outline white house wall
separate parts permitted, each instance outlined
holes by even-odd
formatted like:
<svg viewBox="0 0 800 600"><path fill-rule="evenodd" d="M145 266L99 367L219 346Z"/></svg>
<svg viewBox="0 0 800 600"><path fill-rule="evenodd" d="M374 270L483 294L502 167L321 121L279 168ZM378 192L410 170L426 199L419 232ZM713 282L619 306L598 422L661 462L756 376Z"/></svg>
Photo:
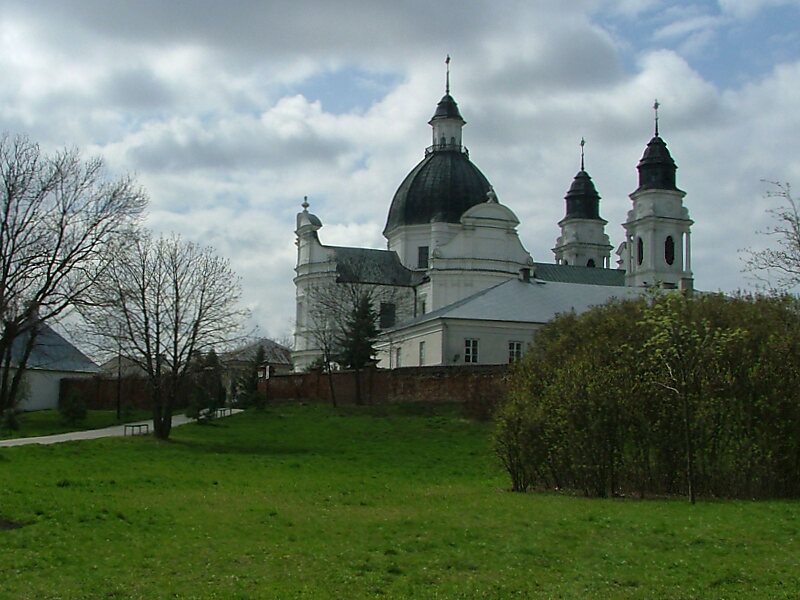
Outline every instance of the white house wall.
<svg viewBox="0 0 800 600"><path fill-rule="evenodd" d="M36 369L25 370L24 378L25 394L17 409L23 411L31 411L57 409L58 405L61 378L84 378L93 377L92 373L87 373L67 371L55 371Z"/></svg>
<svg viewBox="0 0 800 600"><path fill-rule="evenodd" d="M404 331L402 337L395 339L385 336L376 344L378 363L379 368L392 368L418 366L434 366L443 364L442 342L443 338L442 332L443 326L440 320L432 323L426 323L417 328L413 328L409 331ZM424 362L420 363L420 343L425 343L425 353ZM400 364L398 366L398 352Z"/></svg>
<svg viewBox="0 0 800 600"><path fill-rule="evenodd" d="M509 362L509 355L508 344L512 341L520 341L523 345L523 355L534 338L534 333L543 325L536 323L514 323L491 321L447 321L445 349L445 364L464 364L465 339L478 339L478 364L505 364Z"/></svg>

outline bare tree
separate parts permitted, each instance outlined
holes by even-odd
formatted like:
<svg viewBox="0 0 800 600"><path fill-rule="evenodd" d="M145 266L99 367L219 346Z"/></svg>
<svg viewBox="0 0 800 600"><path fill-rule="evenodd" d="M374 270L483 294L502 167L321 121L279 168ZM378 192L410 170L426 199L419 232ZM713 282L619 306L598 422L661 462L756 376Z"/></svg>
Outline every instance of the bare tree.
<svg viewBox="0 0 800 600"><path fill-rule="evenodd" d="M118 253L100 281L98 302L83 309L82 313L91 331L98 339L122 348L122 353L145 372L151 387L155 435L164 440L170 436L173 408L191 373L192 357L225 345L239 338L241 325L248 312L239 306L240 283L227 261L215 255L212 249L186 242L177 236L155 238L142 233L133 237L127 247Z"/></svg>
<svg viewBox="0 0 800 600"><path fill-rule="evenodd" d="M351 365L344 364L351 361L343 360L346 348L346 338L353 336L352 321L356 314L366 306L370 307L369 313L374 322L380 316L376 309L383 305L395 310L409 300L406 296L412 293L407 286L388 284L376 276L367 256L357 255L348 258L336 277L319 283L307 291L307 321L303 328L303 334L313 342L319 351L323 370L327 375L332 402L336 406L336 398L332 374L335 364L354 367L357 401L361 401L360 374L363 365L361 361ZM356 343L365 340L347 339L347 342ZM359 331L363 333L367 330L359 326Z"/></svg>
<svg viewBox="0 0 800 600"><path fill-rule="evenodd" d="M111 247L138 220L148 201L143 190L129 177L113 180L106 178L102 161L96 158L84 161L76 149L63 150L51 156L45 155L36 144L24 137L13 138L6 135L0 137L0 346L0 410L15 407L23 375L41 328L71 307L86 301L97 279L104 271L112 254Z"/></svg>
<svg viewBox="0 0 800 600"><path fill-rule="evenodd" d="M778 246L761 250L745 250L745 270L750 272L757 279L778 290L788 290L800 284L800 208L792 195L790 183L767 181L773 187L765 193L768 198L778 198L778 206L767 211L774 222L762 233L776 240Z"/></svg>

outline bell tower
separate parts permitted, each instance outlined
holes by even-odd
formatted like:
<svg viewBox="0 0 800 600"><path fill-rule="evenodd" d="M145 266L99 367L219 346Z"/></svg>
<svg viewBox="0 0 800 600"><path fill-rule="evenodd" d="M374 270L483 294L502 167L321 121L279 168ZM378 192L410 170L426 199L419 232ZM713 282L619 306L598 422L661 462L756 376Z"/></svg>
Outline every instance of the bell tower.
<svg viewBox="0 0 800 600"><path fill-rule="evenodd" d="M566 203L566 215L559 223L561 234L557 239L553 250L557 264L562 264L586 267L609 268L611 244L604 228L607 222L599 216L599 203L600 197L589 174L585 171L584 156L585 139L581 139L581 168L574 178L570 188L565 197Z"/></svg>
<svg viewBox="0 0 800 600"><path fill-rule="evenodd" d="M653 107L655 114L655 134L648 144L637 167L639 174L639 186L630 196L634 206L629 210L625 224L626 241L620 251L622 264L626 272L626 285L689 289L693 288L693 276L691 270L690 228L693 223L683 202L686 193L676 187L676 165L664 141L659 135L658 118L659 104L656 100Z"/></svg>

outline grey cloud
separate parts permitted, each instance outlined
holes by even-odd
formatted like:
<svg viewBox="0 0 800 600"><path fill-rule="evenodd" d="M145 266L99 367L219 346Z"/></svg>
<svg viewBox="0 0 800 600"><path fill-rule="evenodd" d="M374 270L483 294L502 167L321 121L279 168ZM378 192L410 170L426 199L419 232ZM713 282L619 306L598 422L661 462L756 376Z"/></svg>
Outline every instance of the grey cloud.
<svg viewBox="0 0 800 600"><path fill-rule="evenodd" d="M334 166L340 158L354 151L349 140L341 137L321 137L310 131L288 138L279 138L272 132L259 126L258 122L252 121L249 127L237 127L230 131L222 131L213 124L194 123L190 128L182 127L179 132L169 128L163 128L154 136L135 141L126 151L127 158L135 169L155 172L174 171L212 170L229 173L249 169L275 170L301 163Z"/></svg>
<svg viewBox="0 0 800 600"><path fill-rule="evenodd" d="M166 107L175 100L176 94L165 81L158 77L149 68L138 66L114 71L104 78L99 84L97 93L99 100L121 110L152 110Z"/></svg>

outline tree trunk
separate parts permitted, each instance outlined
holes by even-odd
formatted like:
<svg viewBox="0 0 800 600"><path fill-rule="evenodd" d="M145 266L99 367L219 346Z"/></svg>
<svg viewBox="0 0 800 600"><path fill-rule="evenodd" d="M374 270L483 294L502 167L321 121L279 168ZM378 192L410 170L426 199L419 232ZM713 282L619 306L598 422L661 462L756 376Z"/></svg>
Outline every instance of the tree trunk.
<svg viewBox="0 0 800 600"><path fill-rule="evenodd" d="M688 395L684 392L682 395L684 427L684 431L686 454L686 470L688 493L691 504L695 504L696 499L695 494L695 486L693 446L693 442L691 432L691 422L690 405Z"/></svg>
<svg viewBox="0 0 800 600"><path fill-rule="evenodd" d="M354 369L355 383L355 399L357 406L362 404L361 392L360 379L360 369Z"/></svg>
<svg viewBox="0 0 800 600"><path fill-rule="evenodd" d="M333 379L333 375L330 367L330 363L328 361L328 365L326 369L326 374L328 382L330 394L332 405L335 409L337 407L337 403L336 399Z"/></svg>

